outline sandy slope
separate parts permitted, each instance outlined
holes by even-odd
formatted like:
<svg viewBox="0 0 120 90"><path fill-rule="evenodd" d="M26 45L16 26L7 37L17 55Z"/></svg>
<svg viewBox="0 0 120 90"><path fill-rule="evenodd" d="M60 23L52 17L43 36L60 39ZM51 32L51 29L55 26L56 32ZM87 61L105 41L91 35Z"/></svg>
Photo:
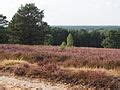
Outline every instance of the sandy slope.
<svg viewBox="0 0 120 90"><path fill-rule="evenodd" d="M40 82L36 80L32 80L24 79L21 78L17 79L13 77L4 76L0 76L0 85L5 87L10 88L16 87L17 88L17 87L20 88L18 87L23 88L30 88L30 90L37 90L38 87L38 90L68 90L64 88L66 87L63 85L58 84L54 85L52 85L48 83ZM1 88L3 87L0 87L0 90L3 90ZM19 90L19 89L15 89L18 90ZM11 88L10 90L12 90Z"/></svg>

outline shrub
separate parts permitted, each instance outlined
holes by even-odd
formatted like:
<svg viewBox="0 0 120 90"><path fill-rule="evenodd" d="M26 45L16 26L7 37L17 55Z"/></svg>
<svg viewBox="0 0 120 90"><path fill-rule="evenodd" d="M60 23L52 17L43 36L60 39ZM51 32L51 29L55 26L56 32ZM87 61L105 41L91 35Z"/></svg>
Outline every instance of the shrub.
<svg viewBox="0 0 120 90"><path fill-rule="evenodd" d="M1 70L5 67L3 65L0 65L0 70Z"/></svg>
<svg viewBox="0 0 120 90"><path fill-rule="evenodd" d="M18 76L25 76L26 74L26 68L22 67L16 67L14 71L14 74Z"/></svg>
<svg viewBox="0 0 120 90"><path fill-rule="evenodd" d="M23 67L28 68L30 67L29 64L25 63L24 65L23 63Z"/></svg>
<svg viewBox="0 0 120 90"><path fill-rule="evenodd" d="M14 71L14 68L10 66L5 66L7 67L3 67L2 70L4 72L10 72Z"/></svg>
<svg viewBox="0 0 120 90"><path fill-rule="evenodd" d="M59 61L65 61L67 57L65 56L60 56L56 59Z"/></svg>
<svg viewBox="0 0 120 90"><path fill-rule="evenodd" d="M61 46L60 44L60 49L63 50L64 50L66 46L66 42L62 42Z"/></svg>
<svg viewBox="0 0 120 90"><path fill-rule="evenodd" d="M44 56L42 55L33 55L32 58L34 61L35 62L43 61L44 60Z"/></svg>
<svg viewBox="0 0 120 90"><path fill-rule="evenodd" d="M35 77L41 75L41 68L39 67L35 67L31 69L27 75L27 76L31 77Z"/></svg>

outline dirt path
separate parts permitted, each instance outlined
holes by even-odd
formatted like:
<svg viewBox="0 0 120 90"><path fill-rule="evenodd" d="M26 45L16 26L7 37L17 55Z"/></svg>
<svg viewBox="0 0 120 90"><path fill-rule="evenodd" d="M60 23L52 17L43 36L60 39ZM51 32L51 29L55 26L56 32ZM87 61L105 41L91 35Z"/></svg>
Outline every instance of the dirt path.
<svg viewBox="0 0 120 90"><path fill-rule="evenodd" d="M0 90L99 90L94 88L84 88L86 87L82 88L76 86L74 87L68 87L62 84L56 84L52 85L52 84L46 82L42 82L41 80L41 82L36 79L37 80L32 80L25 78L17 78L10 76L0 76ZM111 89L107 88L109 89L105 89L106 90L113 90ZM99 89L100 90L104 90L103 89ZM115 89L118 90L120 89Z"/></svg>
<svg viewBox="0 0 120 90"><path fill-rule="evenodd" d="M16 87L20 88L30 88L30 90L35 89L33 90L38 90L36 89L41 90L68 90L64 88L66 87L65 86L60 84L52 85L48 83L40 82L36 80L32 80L24 79L20 78L22 79L17 79L13 77L1 76L0 77L0 85L5 87L14 88L12 87L16 88L14 87L18 88ZM2 90L1 88L0 90ZM22 90L24 89L20 89Z"/></svg>

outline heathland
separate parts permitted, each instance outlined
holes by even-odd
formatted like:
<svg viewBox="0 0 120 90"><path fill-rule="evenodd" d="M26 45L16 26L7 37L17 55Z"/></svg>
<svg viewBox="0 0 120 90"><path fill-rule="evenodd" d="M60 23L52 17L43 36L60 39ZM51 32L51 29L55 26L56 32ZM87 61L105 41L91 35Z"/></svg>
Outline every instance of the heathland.
<svg viewBox="0 0 120 90"><path fill-rule="evenodd" d="M82 87L82 86L91 87L100 87L98 88L104 87L109 88L116 89L120 88L120 49L113 49L93 48L89 48L79 47L81 48L73 47L70 48L68 47L63 50L61 50L58 46L54 46L30 45L12 45L2 44L4 45L0 45L0 61L1 59L0 68L0 72L9 74L13 76L17 76L22 77L20 76L31 78L35 78L49 82L56 83L60 83L71 86L77 86L75 85Z"/></svg>
<svg viewBox="0 0 120 90"><path fill-rule="evenodd" d="M43 21L44 15L44 10L39 9L32 3L28 4L22 5L15 14L10 22L6 20L7 17L1 14L0 17L0 69L1 75L9 75L15 77L21 77L37 79L41 81L56 83L69 86L85 87L107 88L111 88L111 90L115 90L120 89L120 26L110 27L102 27L104 26L96 27L86 27L88 28L82 27L74 30L70 29L65 29L65 27L56 27L50 26L47 22ZM5 81L8 78L6 77Z"/></svg>

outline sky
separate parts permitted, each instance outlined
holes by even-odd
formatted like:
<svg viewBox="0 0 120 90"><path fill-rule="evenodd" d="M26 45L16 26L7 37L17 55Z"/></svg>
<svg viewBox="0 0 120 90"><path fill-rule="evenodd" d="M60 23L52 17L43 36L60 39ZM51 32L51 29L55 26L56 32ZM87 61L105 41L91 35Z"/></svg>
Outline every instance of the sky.
<svg viewBox="0 0 120 90"><path fill-rule="evenodd" d="M120 25L120 0L1 0L0 5L0 14L3 14L8 17L6 18L9 20L11 20L13 16L17 11L21 4L25 5L27 3L35 3L35 4L38 8L42 10L44 9L45 16L44 21L48 22L49 25Z"/></svg>

